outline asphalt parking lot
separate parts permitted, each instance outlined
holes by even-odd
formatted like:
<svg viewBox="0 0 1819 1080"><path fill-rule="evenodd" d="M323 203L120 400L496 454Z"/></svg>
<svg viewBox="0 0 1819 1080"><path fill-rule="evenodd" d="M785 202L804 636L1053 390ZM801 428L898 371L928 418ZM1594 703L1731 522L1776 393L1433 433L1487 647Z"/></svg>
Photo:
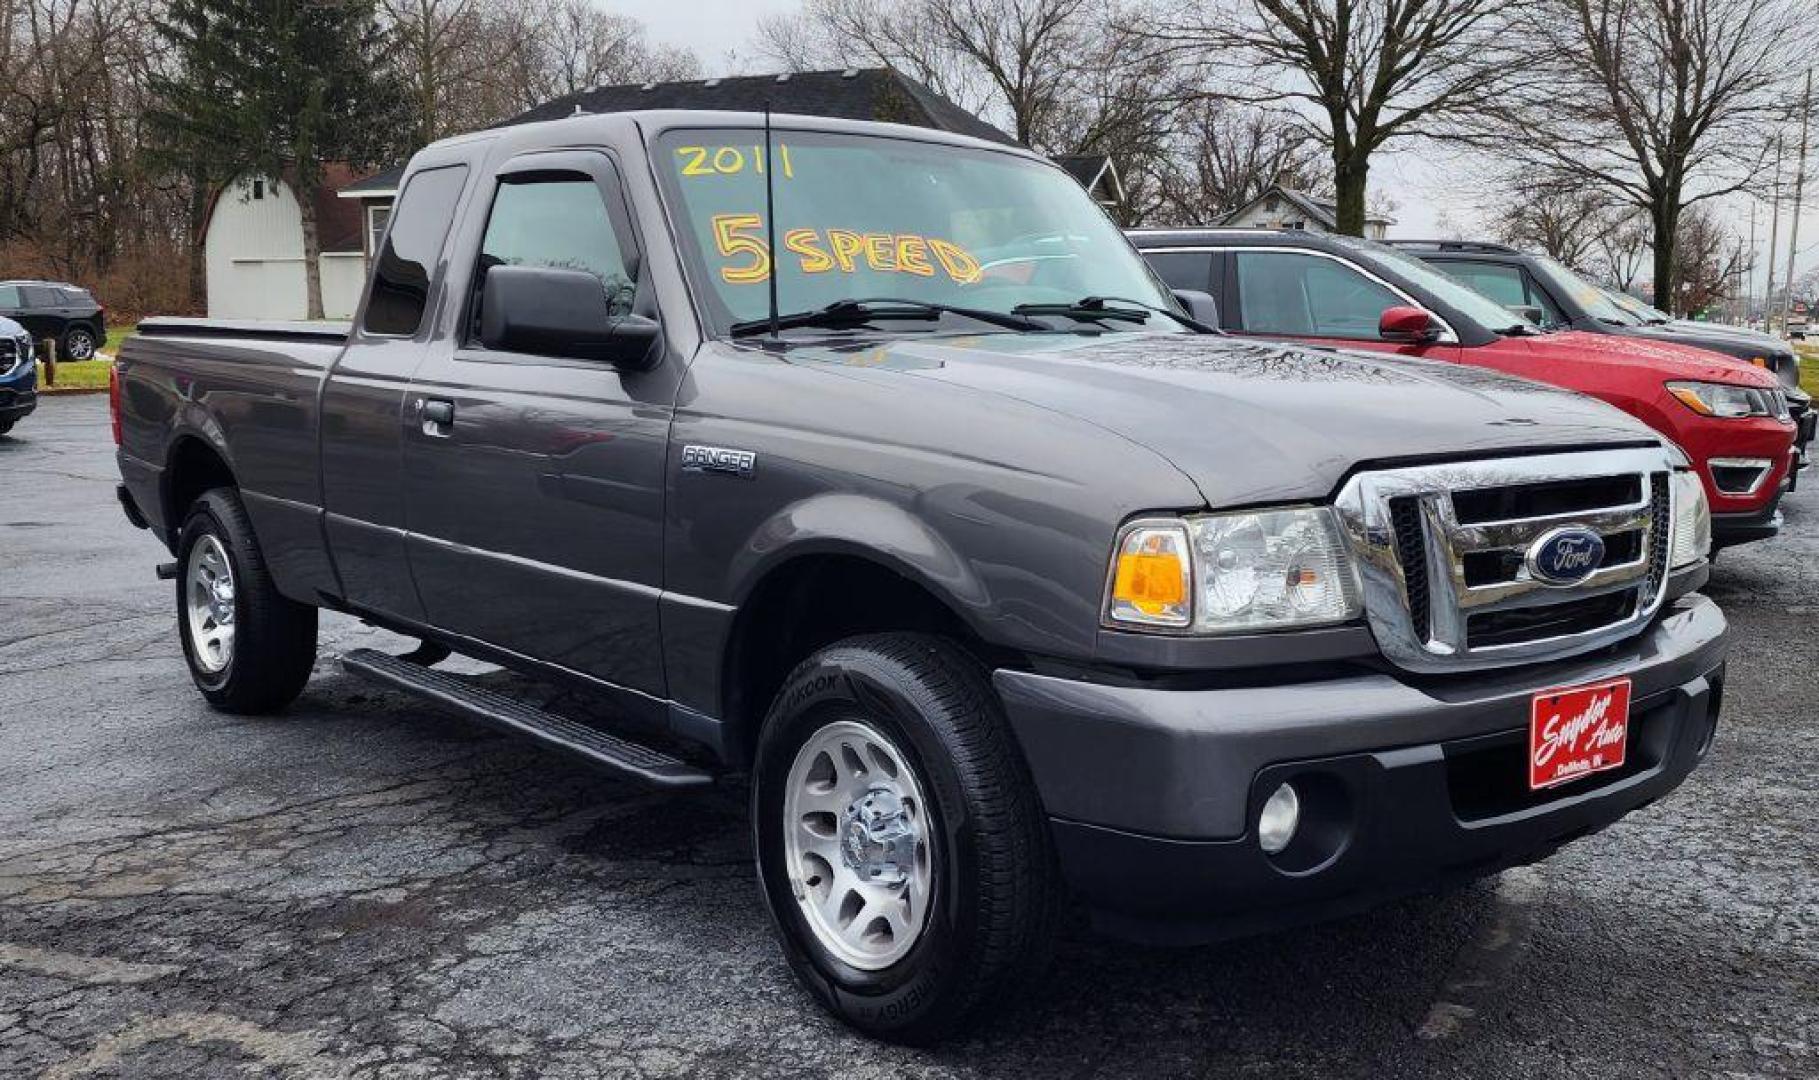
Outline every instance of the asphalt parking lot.
<svg viewBox="0 0 1819 1080"><path fill-rule="evenodd" d="M1735 630L1725 717L1715 755L1676 795L1526 871L1327 926L1195 951L1145 951L1070 934L1042 991L998 1024L932 1053L870 1044L822 1016L791 983L767 926L751 871L741 789L690 797L654 796L354 682L331 663L336 651L397 640L330 616L315 681L284 717L240 720L211 713L189 686L173 631L169 587L151 576L163 550L119 515L103 397L52 398L0 445L0 1075L87 1076L1270 1076L1600 1077L1819 1076L1819 490L1791 496L1781 539L1724 554L1708 592L1723 603Z"/></svg>

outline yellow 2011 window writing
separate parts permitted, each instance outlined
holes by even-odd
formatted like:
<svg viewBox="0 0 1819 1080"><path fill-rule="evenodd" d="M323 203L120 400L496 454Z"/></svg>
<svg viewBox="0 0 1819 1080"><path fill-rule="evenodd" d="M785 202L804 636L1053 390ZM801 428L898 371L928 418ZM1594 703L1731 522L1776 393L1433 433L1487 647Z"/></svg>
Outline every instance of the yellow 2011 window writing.
<svg viewBox="0 0 1819 1080"><path fill-rule="evenodd" d="M749 169L762 176L766 168L766 153L761 143L748 146L725 145L717 147L697 146L678 146L675 152L681 164L680 173L683 177L729 176L738 175ZM779 165L778 175L787 179L795 176L788 145L779 145L776 149L776 159Z"/></svg>
<svg viewBox="0 0 1819 1080"><path fill-rule="evenodd" d="M957 284L970 285L980 280L983 271L977 259L962 246L942 239L911 233L864 232L835 228L794 227L783 233L780 246L797 259L799 271L805 274L839 273L851 274L863 269L881 273L900 273L929 278L941 272ZM766 281L771 269L770 251L763 234L763 218L756 213L716 214L711 220L715 249L726 262L718 272L727 284L752 284Z"/></svg>

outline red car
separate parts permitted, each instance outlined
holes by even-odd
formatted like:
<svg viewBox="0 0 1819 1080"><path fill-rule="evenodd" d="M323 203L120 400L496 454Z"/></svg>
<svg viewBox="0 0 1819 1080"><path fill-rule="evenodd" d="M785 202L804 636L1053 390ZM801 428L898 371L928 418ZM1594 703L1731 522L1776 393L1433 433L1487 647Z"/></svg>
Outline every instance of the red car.
<svg viewBox="0 0 1819 1080"><path fill-rule="evenodd" d="M1796 430L1775 375L1736 359L1689 346L1572 331L1547 332L1419 259L1385 245L1355 238L1291 231L1232 229L1134 230L1127 235L1172 288L1207 292L1216 300L1223 329L1248 336L1289 338L1475 365L1569 388L1599 398L1643 420L1676 444L1695 461L1711 504L1715 547L1774 536L1780 525L1778 504L1790 473Z"/></svg>

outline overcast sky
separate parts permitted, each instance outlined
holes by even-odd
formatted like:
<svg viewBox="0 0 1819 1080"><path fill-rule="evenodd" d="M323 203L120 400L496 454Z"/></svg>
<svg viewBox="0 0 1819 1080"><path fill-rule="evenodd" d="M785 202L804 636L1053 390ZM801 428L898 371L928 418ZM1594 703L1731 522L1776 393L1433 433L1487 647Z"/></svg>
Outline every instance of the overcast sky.
<svg viewBox="0 0 1819 1080"><path fill-rule="evenodd" d="M751 46L759 20L767 14L793 11L799 7L799 0L613 0L610 9L642 20L654 41L690 47L701 59L708 74L729 74L735 66L747 70L764 68ZM1373 160L1372 192L1382 192L1395 202L1393 237L1436 237L1447 220L1470 235L1480 227L1480 217L1469 196L1460 194L1460 175L1472 172L1472 162L1425 147L1384 155ZM1801 219L1797 274L1819 265L1819 199L1809 198ZM1723 207L1739 237L1748 240L1750 211L1748 202L1739 200ZM1769 219L1767 205L1757 209L1757 246L1766 261ZM1777 277L1781 277L1786 253L1787 214L1784 206ZM1761 261L1756 276L1756 290L1763 288L1766 262Z"/></svg>

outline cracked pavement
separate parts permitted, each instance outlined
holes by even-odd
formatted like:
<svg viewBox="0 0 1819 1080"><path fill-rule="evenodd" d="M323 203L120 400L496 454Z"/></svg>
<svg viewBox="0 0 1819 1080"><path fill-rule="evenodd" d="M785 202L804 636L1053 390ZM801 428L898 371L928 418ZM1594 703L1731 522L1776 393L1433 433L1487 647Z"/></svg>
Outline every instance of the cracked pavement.
<svg viewBox="0 0 1819 1080"><path fill-rule="evenodd" d="M339 616L324 617L322 661L302 700L279 718L233 718L211 713L189 686L174 633L169 584L152 578L163 549L120 516L104 397L51 397L0 446L0 1047L0 1075L53 1077L1032 1076L1810 1077L1819 1073L1819 762L1819 491L1791 496L1783 538L1724 554L1708 592L1723 603L1735 630L1725 715L1714 756L1673 796L1529 869L1320 927L1190 951L1142 951L1070 932L1041 991L999 1022L937 1051L870 1044L826 1018L793 985L771 936L752 875L741 787L688 796L654 795L345 677L330 658L352 646L404 644Z"/></svg>

